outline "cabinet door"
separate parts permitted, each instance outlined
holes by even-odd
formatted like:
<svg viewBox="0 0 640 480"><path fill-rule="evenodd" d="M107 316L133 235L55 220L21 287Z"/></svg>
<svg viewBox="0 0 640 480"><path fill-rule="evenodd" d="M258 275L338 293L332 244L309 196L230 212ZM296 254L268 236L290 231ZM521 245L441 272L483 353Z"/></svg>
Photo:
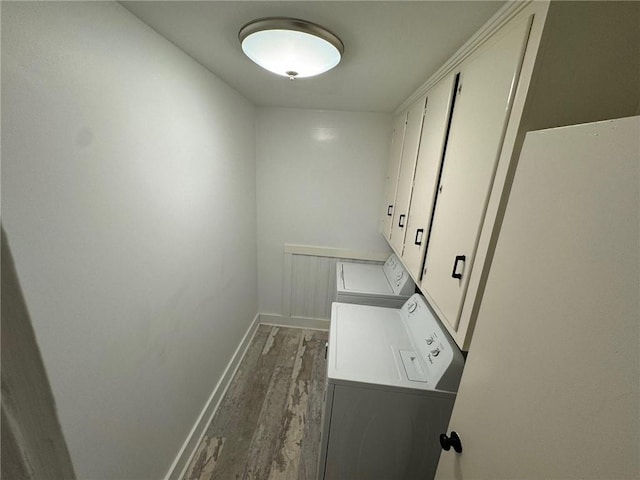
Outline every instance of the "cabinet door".
<svg viewBox="0 0 640 480"><path fill-rule="evenodd" d="M512 26L489 41L461 65L461 76L450 128L437 200L423 275L422 288L456 340L460 341L457 329L479 235L500 151L531 23L530 17Z"/></svg>
<svg viewBox="0 0 640 480"><path fill-rule="evenodd" d="M635 117L528 133L521 153L474 334L473 347L469 353L449 427L461 435L463 453L443 452L439 460L438 479L531 479L640 478L640 326L640 185L640 117Z"/></svg>
<svg viewBox="0 0 640 480"><path fill-rule="evenodd" d="M442 159L449 121L454 90L457 76L453 74L444 78L428 91L426 109L423 124L407 223L407 230L402 257L404 263L417 283L420 280L433 209L436 190L439 178Z"/></svg>
<svg viewBox="0 0 640 480"><path fill-rule="evenodd" d="M404 243L407 220L415 170L424 116L425 108L426 96L423 96L410 107L408 111L406 128L404 137L396 197L393 215L391 235L391 245L398 255L401 256Z"/></svg>
<svg viewBox="0 0 640 480"><path fill-rule="evenodd" d="M387 240L390 240L394 206L396 194L399 171L406 124L407 112L405 111L394 119L393 126L391 148L391 153L388 165L386 180L384 209L381 219L381 232Z"/></svg>

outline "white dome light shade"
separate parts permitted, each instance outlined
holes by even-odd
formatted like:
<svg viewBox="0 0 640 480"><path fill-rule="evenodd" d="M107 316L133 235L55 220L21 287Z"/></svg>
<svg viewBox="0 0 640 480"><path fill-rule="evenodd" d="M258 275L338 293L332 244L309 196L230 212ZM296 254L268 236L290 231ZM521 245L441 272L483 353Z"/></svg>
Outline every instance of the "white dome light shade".
<svg viewBox="0 0 640 480"><path fill-rule="evenodd" d="M293 79L314 76L325 72L335 67L340 61L344 48L340 39L330 32L319 26L302 20L283 18L267 18L252 22L244 26L239 33L239 37L244 53L253 61L260 66L274 73Z"/></svg>

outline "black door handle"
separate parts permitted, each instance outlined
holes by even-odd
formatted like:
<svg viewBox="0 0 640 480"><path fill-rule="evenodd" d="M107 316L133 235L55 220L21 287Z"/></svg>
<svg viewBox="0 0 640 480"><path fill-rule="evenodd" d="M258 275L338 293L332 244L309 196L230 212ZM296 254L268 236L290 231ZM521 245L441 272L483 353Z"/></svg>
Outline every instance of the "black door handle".
<svg viewBox="0 0 640 480"><path fill-rule="evenodd" d="M455 259L452 274L452 278L461 279L462 277L462 273L457 273L458 262L462 261L463 263L467 260L465 255L460 255L455 257Z"/></svg>
<svg viewBox="0 0 640 480"><path fill-rule="evenodd" d="M422 237L424 232L424 229L417 229L416 232L416 236L414 242L415 245L421 245L422 241Z"/></svg>
<svg viewBox="0 0 640 480"><path fill-rule="evenodd" d="M387 214L388 216L392 216L393 206L394 205L389 205L388 207Z"/></svg>
<svg viewBox="0 0 640 480"><path fill-rule="evenodd" d="M458 453L462 453L462 447L461 440L456 431L452 431L449 437L444 433L440 434L439 438L440 444L443 450L448 451L453 447L454 451Z"/></svg>
<svg viewBox="0 0 640 480"><path fill-rule="evenodd" d="M405 214L401 214L399 217L399 221L398 225L400 228L404 228L404 221L406 216Z"/></svg>

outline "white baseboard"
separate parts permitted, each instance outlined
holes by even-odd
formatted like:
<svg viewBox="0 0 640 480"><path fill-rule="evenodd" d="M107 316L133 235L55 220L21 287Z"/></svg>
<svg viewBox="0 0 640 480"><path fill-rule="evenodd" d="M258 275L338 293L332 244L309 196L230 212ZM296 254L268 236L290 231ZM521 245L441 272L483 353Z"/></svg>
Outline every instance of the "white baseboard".
<svg viewBox="0 0 640 480"><path fill-rule="evenodd" d="M329 330L330 320L301 317L294 317L270 314L259 314L259 320L260 324L264 324L289 327L320 330Z"/></svg>
<svg viewBox="0 0 640 480"><path fill-rule="evenodd" d="M221 401L224 396L257 329L260 322L260 314L256 314L252 322L233 355L221 378L215 387L184 443L179 451L164 480L176 480L181 479L184 475L193 455L201 441L209 424L218 408Z"/></svg>

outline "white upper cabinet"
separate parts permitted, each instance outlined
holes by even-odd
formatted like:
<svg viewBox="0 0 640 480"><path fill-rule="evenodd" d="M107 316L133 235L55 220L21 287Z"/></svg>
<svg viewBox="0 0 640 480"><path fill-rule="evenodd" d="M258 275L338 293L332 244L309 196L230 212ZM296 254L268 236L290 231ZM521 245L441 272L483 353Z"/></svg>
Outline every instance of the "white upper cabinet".
<svg viewBox="0 0 640 480"><path fill-rule="evenodd" d="M420 281L424 256L427 244L431 219L443 155L457 75L451 74L434 85L427 93L426 110L424 118L409 210L403 251L401 259L417 283Z"/></svg>
<svg viewBox="0 0 640 480"><path fill-rule="evenodd" d="M442 320L452 332L456 332L477 244L510 111L514 88L517 82L531 24L530 18L524 18L492 38L460 66L461 73L447 142L442 171L421 286Z"/></svg>
<svg viewBox="0 0 640 480"><path fill-rule="evenodd" d="M640 36L637 21L640 14L640 2L509 2L397 110L404 112L397 122L382 225L385 236L438 316L462 350L468 350L483 296L521 146L527 131L635 115L640 101L640 73L635 62ZM421 130L410 125L411 109L417 117L420 103L427 105ZM460 89L454 88L457 74Z"/></svg>
<svg viewBox="0 0 640 480"><path fill-rule="evenodd" d="M412 189L415 170L425 110L426 96L423 96L410 107L408 111L400 165L395 203L393 210L392 227L390 240L392 248L401 257L404 243Z"/></svg>
<svg viewBox="0 0 640 480"><path fill-rule="evenodd" d="M393 124L392 140L391 145L391 152L386 179L384 209L381 219L381 232L386 239L390 241L392 227L393 213L397 188L399 171L402 154L403 144L407 119L407 111L395 117Z"/></svg>

